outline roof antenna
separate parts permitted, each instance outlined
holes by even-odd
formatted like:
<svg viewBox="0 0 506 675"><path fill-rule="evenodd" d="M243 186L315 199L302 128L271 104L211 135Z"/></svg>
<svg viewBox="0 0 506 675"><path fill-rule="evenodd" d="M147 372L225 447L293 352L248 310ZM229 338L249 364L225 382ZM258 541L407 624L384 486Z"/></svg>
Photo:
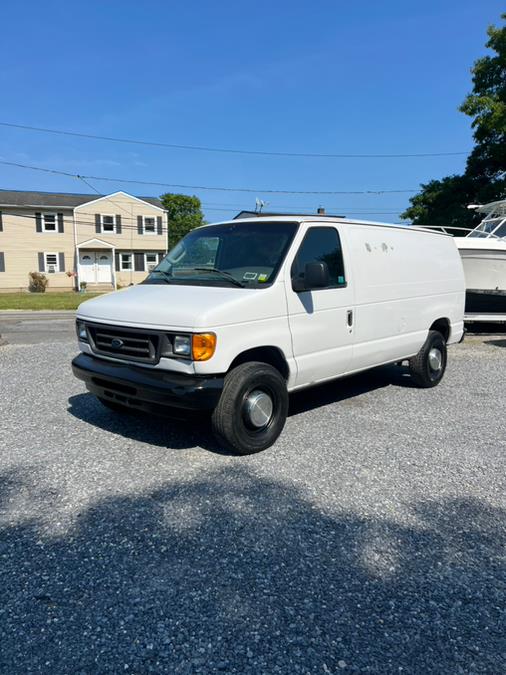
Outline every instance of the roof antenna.
<svg viewBox="0 0 506 675"><path fill-rule="evenodd" d="M257 197L255 201L256 206L255 207L255 212L257 213L261 213L263 208L267 205L267 203Z"/></svg>

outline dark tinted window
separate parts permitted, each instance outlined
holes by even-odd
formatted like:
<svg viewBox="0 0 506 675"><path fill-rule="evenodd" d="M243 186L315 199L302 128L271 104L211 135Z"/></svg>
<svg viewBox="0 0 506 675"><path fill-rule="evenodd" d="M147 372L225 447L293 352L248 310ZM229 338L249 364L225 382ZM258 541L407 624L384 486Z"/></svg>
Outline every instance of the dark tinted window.
<svg viewBox="0 0 506 675"><path fill-rule="evenodd" d="M309 262L324 262L328 265L330 281L329 287L337 287L346 285L343 259L341 245L339 235L336 229L331 227L312 227L308 231L300 247L292 267L292 278L296 278L303 279L305 266Z"/></svg>

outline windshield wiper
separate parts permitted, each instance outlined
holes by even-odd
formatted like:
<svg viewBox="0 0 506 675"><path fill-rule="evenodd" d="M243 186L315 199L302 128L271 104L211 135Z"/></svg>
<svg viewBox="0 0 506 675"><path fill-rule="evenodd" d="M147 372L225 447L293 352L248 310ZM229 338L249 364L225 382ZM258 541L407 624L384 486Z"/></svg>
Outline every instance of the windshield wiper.
<svg viewBox="0 0 506 675"><path fill-rule="evenodd" d="M154 274L155 273L163 275L164 279L165 279L166 283L172 283L172 279L173 279L172 275L165 271L160 269L153 269L150 274Z"/></svg>
<svg viewBox="0 0 506 675"><path fill-rule="evenodd" d="M200 271L211 272L219 275L226 280L241 288L245 288L245 284L238 280L229 273L219 269L212 267L194 267L193 269L196 271Z"/></svg>

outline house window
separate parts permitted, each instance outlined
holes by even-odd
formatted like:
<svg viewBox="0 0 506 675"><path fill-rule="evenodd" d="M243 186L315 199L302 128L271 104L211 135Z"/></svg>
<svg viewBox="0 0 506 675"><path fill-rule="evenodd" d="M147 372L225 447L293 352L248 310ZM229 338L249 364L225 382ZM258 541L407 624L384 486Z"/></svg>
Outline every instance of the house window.
<svg viewBox="0 0 506 675"><path fill-rule="evenodd" d="M155 268L159 261L159 254L157 253L145 253L145 269L149 272L150 272Z"/></svg>
<svg viewBox="0 0 506 675"><path fill-rule="evenodd" d="M149 216L143 216L143 230L144 234L156 234L156 221L155 217Z"/></svg>
<svg viewBox="0 0 506 675"><path fill-rule="evenodd" d="M121 253L120 256L120 270L123 271L130 271L133 269L132 260L132 253Z"/></svg>
<svg viewBox="0 0 506 675"><path fill-rule="evenodd" d="M116 232L116 217L113 215L101 215L101 227L102 233L112 233Z"/></svg>
<svg viewBox="0 0 506 675"><path fill-rule="evenodd" d="M46 213L42 215L42 232L57 232L57 217L55 213Z"/></svg>
<svg viewBox="0 0 506 675"><path fill-rule="evenodd" d="M44 271L47 273L54 273L59 272L59 261L57 253L44 253Z"/></svg>

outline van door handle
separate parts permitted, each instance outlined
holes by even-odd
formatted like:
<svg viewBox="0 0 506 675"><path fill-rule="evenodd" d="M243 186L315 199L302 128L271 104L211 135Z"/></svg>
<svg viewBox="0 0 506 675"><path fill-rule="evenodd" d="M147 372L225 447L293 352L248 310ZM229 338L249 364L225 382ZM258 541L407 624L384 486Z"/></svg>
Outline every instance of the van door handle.
<svg viewBox="0 0 506 675"><path fill-rule="evenodd" d="M350 327L354 326L353 325L353 310L348 310L347 313L347 325Z"/></svg>

